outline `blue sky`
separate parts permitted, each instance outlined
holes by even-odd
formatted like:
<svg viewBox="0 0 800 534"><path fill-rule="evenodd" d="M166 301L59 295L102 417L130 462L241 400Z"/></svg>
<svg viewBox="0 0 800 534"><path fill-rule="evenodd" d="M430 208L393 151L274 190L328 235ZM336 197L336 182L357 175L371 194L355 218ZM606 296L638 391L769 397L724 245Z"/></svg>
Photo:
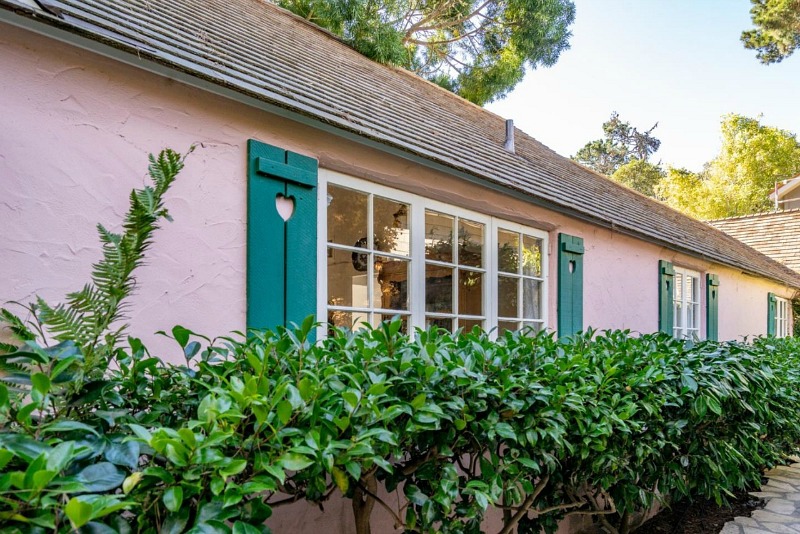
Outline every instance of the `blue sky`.
<svg viewBox="0 0 800 534"><path fill-rule="evenodd" d="M674 166L698 170L717 154L720 144L719 124L722 114L733 112L753 117L763 115L761 123L800 133L800 52L777 65L763 66L755 58L755 52L744 49L739 40L740 32L752 26L749 16L750 0L575 0L577 16L572 29L571 48L562 54L555 66L529 72L524 81L505 99L487 106L490 110L514 121L517 126L562 155L572 155L587 142L602 137L601 125L613 111L641 130L660 123L654 133L663 143L653 159Z"/></svg>

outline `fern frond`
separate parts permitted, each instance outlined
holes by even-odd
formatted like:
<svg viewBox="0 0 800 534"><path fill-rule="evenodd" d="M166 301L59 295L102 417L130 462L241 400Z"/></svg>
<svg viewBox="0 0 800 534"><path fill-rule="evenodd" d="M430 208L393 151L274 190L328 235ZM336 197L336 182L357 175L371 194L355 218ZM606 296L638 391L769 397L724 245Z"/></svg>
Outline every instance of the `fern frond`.
<svg viewBox="0 0 800 534"><path fill-rule="evenodd" d="M7 327L19 341L25 341L34 340L36 337L34 332L27 326L23 320L5 308L0 308L0 323L5 323Z"/></svg>
<svg viewBox="0 0 800 534"><path fill-rule="evenodd" d="M160 219L169 217L162 198L183 168L185 157L167 148L156 157L150 154L148 171L154 185L131 191L130 206L122 225L123 233L114 233L101 224L96 227L102 247L102 259L92 266L91 282L78 291L67 295L66 302L53 307L39 299L41 321L53 337L60 341L72 340L79 346L85 357L87 373L104 371L118 341L123 335L126 325L110 331L112 323L121 319L125 300L132 293L136 285L133 273L142 263Z"/></svg>

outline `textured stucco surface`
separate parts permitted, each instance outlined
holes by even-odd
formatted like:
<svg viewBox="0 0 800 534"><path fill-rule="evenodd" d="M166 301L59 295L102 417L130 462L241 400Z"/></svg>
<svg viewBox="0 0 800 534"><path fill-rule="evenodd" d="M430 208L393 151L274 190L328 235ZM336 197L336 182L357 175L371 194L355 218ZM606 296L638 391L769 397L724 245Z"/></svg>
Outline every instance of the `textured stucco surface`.
<svg viewBox="0 0 800 534"><path fill-rule="evenodd" d="M144 339L166 358L168 343L152 334L179 322L197 331L214 335L245 327L245 166L247 138L255 138L318 158L322 166L550 231L549 273L556 272L555 237L561 231L585 238L585 325L597 328L626 328L643 333L657 329L657 259L669 259L677 265L718 273L721 279L720 334L726 338L765 333L766 291L792 296L787 288L578 221L376 151L60 43L5 25L0 33L0 91L4 95L0 117L0 244L0 300L29 301L35 293L53 302L87 280L91 263L99 257L94 224L118 225L126 208L129 189L144 184L147 154L168 146L180 151L198 145L166 201L176 222L166 223L156 236L147 265L138 273L139 289L130 306L131 333ZM549 326L555 327L555 278L550 276Z"/></svg>
<svg viewBox="0 0 800 534"><path fill-rule="evenodd" d="M549 273L556 272L555 242L558 231L585 238L585 324L598 328L626 328L643 333L657 329L657 261L665 258L679 265L721 275L720 334L724 339L766 332L766 292L792 296L787 288L567 218L358 145L51 40L0 23L0 217L0 301L29 301L36 293L53 302L88 279L91 263L100 256L94 226L99 221L117 230L131 189L145 183L146 155L168 146L180 151L199 144L166 200L175 222L163 224L148 256L148 264L138 274L139 288L128 309L132 334L142 338L156 356L176 360L180 357L171 342L153 334L177 323L212 336L244 328L245 302L246 139L254 138L318 158L321 166L550 231ZM327 503L324 518L315 508L300 504L280 510L275 531L306 532L351 532L349 504L337 501ZM555 278L550 276L549 327L555 327ZM382 517L377 532L393 532L389 518L376 511Z"/></svg>

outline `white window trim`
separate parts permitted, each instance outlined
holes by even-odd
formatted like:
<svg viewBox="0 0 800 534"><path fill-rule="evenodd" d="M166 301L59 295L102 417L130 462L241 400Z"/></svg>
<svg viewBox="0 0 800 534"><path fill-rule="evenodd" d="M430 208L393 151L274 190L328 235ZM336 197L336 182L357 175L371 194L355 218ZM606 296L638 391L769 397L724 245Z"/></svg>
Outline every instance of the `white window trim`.
<svg viewBox="0 0 800 534"><path fill-rule="evenodd" d="M792 334L791 313L791 309L790 300L776 296L775 329L775 337L787 337Z"/></svg>
<svg viewBox="0 0 800 534"><path fill-rule="evenodd" d="M318 340L327 336L327 246L328 183L361 191L409 204L410 242L409 296L410 302L409 332L413 334L415 328L425 328L425 239L417 239L416 234L425 227L425 211L430 210L457 216L484 224L486 231L484 268L488 283L483 283L483 294L485 322L492 338L496 338L498 311L496 286L498 278L497 232L500 228L523 233L542 240L542 284L541 321L544 329L549 328L549 237L548 232L424 197L320 167L319 171L318 196L317 252L319 273L317 287L317 320L321 322L317 334Z"/></svg>
<svg viewBox="0 0 800 534"><path fill-rule="evenodd" d="M705 335L702 318L704 309L703 302L703 294L701 282L702 278L700 272L678 266L674 266L674 270L675 274L681 274L681 283L682 281L681 293L684 297L681 308L682 312L682 318L683 330L689 330L687 324L688 308L687 304L686 279L690 276L696 279L697 295L698 299L696 302L698 306L695 318L697 326L696 329L698 339L705 339ZM674 289L675 295L677 292L677 282ZM673 325L673 331L676 338L677 334ZM674 308L675 299L673 295L673 306ZM675 317L673 322L677 322L677 317Z"/></svg>

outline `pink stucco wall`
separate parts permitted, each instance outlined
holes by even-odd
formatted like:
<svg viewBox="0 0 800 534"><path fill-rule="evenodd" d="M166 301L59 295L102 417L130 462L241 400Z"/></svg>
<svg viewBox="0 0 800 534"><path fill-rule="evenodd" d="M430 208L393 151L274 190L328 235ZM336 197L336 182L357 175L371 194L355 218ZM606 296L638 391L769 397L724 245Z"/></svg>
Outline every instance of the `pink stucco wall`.
<svg viewBox="0 0 800 534"><path fill-rule="evenodd" d="M255 138L319 158L321 166L550 231L550 273L555 273L555 235L562 231L585 238L585 325L600 328L626 328L643 333L657 329L656 262L661 258L702 272L713 271L721 277L720 334L724 338L766 333L766 291L790 297L790 289L683 255L525 203L273 115L10 26L3 26L0 36L0 92L3 96L0 118L0 300L29 301L36 293L53 302L87 280L91 263L99 257L94 224L116 225L127 207L127 191L145 182L146 155L167 146L181 151L198 144L167 201L175 222L165 224L157 235L146 266L138 273L139 289L130 306L131 332L168 357L168 342L152 334L177 322L202 333L219 334L245 327L245 166L247 138ZM555 328L555 300L549 299L549 323ZM550 296L555 295L555 277L550 278Z"/></svg>
<svg viewBox="0 0 800 534"><path fill-rule="evenodd" d="M37 294L52 302L87 281L91 263L100 256L94 226L99 221L115 229L127 206L127 192L145 182L146 155L167 146L183 152L192 144L199 145L167 199L175 223L166 223L158 233L144 268L138 274L139 288L130 305L131 334L142 338L155 354L171 359L180 358L173 345L153 333L178 323L202 333L217 335L244 328L245 302L246 139L254 138L318 158L321 166L550 231L549 272L556 272L555 245L557 231L585 238L585 325L600 328L626 328L643 333L657 330L657 263L660 258L703 272L714 271L721 279L720 326L722 339L766 332L766 294L769 290L790 298L788 288L565 217L339 138L16 28L0 24L0 301L28 302ZM285 532L350 532L350 513L344 502L328 503L324 519L302 503L281 514ZM549 326L555 328L555 277L550 277ZM388 517L382 518L380 532L392 531Z"/></svg>

